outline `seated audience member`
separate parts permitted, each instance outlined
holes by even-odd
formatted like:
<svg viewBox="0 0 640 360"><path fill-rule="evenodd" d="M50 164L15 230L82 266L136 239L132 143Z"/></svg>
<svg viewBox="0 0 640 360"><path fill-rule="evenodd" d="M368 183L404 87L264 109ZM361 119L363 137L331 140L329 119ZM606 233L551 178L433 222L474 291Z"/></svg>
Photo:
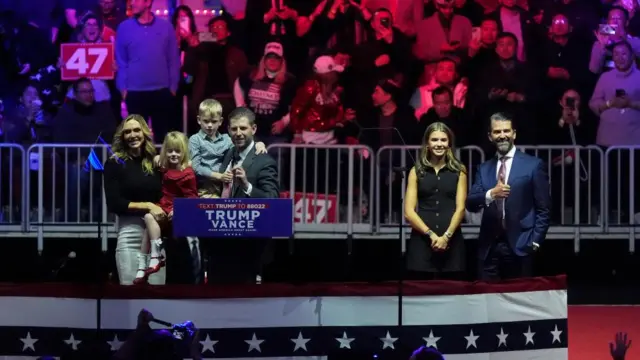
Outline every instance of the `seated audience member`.
<svg viewBox="0 0 640 360"><path fill-rule="evenodd" d="M95 144L102 145L102 141L111 142L116 129L116 119L108 102L95 102L95 90L91 81L85 77L76 81L73 85L71 90L76 94L76 98L64 104L53 121L52 132L52 139L54 143L65 144ZM102 192L101 176L94 173L92 167L87 162L91 149L86 148L79 151L59 151L60 159L64 162L62 166L67 169L67 187L66 197L68 202L65 213L65 221L73 222L80 219L80 210L89 207L90 221L98 221L102 207L101 201L91 199L100 199ZM100 159L102 155L101 147L96 147L96 154Z"/></svg>
<svg viewBox="0 0 640 360"><path fill-rule="evenodd" d="M241 75L236 81L234 91L235 103L236 107L249 107L256 115L256 122L259 127L257 136L265 141L267 145L275 143L286 143L290 142L291 135L289 131L289 111L291 103L295 95L296 87L295 77L287 71L287 63L284 57L284 50L281 44L276 42L271 42L266 45L264 55L259 62L258 67L245 74Z"/></svg>
<svg viewBox="0 0 640 360"><path fill-rule="evenodd" d="M609 10L607 17L607 24L612 25L613 29L612 33L606 33L607 30L596 29L595 34L597 38L592 47L589 65L589 70L595 74L599 74L603 72L615 68L612 51L615 44L623 41L627 42L632 50L632 54L636 55L640 55L640 39L632 36L627 33L627 29L629 21L629 14L626 9L619 7L614 7Z"/></svg>
<svg viewBox="0 0 640 360"><path fill-rule="evenodd" d="M167 216L164 210L157 204L162 194L162 176L154 167L154 158L156 154L156 149L151 136L151 132L144 118L139 115L130 115L121 122L115 133L112 146L113 156L105 162L103 178L105 195L108 211L118 216L118 230L116 250L116 265L121 285L132 285L138 269L141 246L145 230L144 214L150 213L159 219ZM165 270L162 270L148 277L148 283L156 285L164 284Z"/></svg>
<svg viewBox="0 0 640 360"><path fill-rule="evenodd" d="M424 114L433 106L432 91L441 86L444 86L450 89L453 95L453 105L459 108L464 108L468 88L465 81L461 81L457 69L457 65L455 61L451 59L445 58L437 62L433 77L429 83L418 88L411 99L411 105L415 110L415 118L419 119ZM425 72L427 71L427 67L425 67Z"/></svg>
<svg viewBox="0 0 640 360"><path fill-rule="evenodd" d="M220 167L223 159L227 151L232 148L233 144L231 138L226 134L220 134L219 129L223 120L223 109L221 104L217 100L211 99L207 99L200 104L197 119L200 126L200 131L189 138L189 150L191 157L192 167L197 176L198 181L199 197L212 198L220 197L222 190L222 184L230 183L233 179L231 172L223 172ZM264 143L258 142L255 149L256 153L261 153L266 152Z"/></svg>

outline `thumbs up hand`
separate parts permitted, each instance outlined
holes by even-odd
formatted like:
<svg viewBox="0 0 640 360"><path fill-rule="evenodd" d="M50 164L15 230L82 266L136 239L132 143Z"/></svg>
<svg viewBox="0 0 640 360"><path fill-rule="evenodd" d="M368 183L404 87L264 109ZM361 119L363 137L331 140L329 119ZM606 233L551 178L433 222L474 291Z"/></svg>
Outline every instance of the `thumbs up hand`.
<svg viewBox="0 0 640 360"><path fill-rule="evenodd" d="M492 198L497 199L507 198L509 196L510 192L510 186L504 183L503 181L499 180L497 185L493 189L492 188L490 193L492 197Z"/></svg>

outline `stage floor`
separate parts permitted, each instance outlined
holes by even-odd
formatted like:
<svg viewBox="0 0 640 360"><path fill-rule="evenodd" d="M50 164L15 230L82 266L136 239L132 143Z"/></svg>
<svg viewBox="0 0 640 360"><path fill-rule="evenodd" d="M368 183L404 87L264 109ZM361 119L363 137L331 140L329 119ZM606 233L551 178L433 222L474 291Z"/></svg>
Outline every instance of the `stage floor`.
<svg viewBox="0 0 640 360"><path fill-rule="evenodd" d="M568 318L569 330L569 359L584 360L588 359L597 360L610 359L608 343L613 341L615 333L620 331L628 333L629 337L635 343L640 341L640 306L614 306L589 305L585 306L569 306ZM640 359L640 348L633 343L625 359Z"/></svg>

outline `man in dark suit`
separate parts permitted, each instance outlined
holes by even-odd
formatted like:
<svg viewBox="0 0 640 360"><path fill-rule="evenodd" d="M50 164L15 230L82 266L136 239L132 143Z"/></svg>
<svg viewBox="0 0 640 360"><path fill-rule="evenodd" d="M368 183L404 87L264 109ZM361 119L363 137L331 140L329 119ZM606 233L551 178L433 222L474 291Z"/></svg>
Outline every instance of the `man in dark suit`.
<svg viewBox="0 0 640 360"><path fill-rule="evenodd" d="M234 180L223 186L222 197L241 198L279 198L279 186L276 161L269 154L256 154L254 147L254 137L257 127L255 123L255 114L249 109L241 106L232 111L229 116L229 125L228 132L235 146L225 154L221 169ZM211 283L255 283L260 276L267 242L265 239L250 238L238 239L217 238L211 240L209 279Z"/></svg>
<svg viewBox="0 0 640 360"><path fill-rule="evenodd" d="M268 154L257 154L254 150L254 136L257 129L255 122L255 114L249 109L242 106L232 111L229 117L229 127L228 132L233 141L234 145L225 155L221 168L233 174L235 180L226 187L231 191L228 197L239 198L279 198L279 185L277 171L277 165L274 159ZM222 197L226 195L224 189Z"/></svg>
<svg viewBox="0 0 640 360"><path fill-rule="evenodd" d="M473 186L467 199L467 209L473 213L484 209L479 236L478 253L481 280L495 280L526 277L532 276L532 254L537 250L544 240L549 227L551 201L549 191L549 180L544 164L540 159L516 150L514 143L516 132L510 117L501 113L495 113L490 120L489 140L497 147L497 156L482 164L478 168Z"/></svg>

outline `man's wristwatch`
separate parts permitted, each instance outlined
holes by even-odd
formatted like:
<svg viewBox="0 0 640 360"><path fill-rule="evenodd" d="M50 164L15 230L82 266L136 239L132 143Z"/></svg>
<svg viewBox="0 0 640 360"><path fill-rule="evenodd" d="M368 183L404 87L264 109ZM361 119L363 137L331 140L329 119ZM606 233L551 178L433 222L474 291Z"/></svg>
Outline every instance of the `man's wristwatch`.
<svg viewBox="0 0 640 360"><path fill-rule="evenodd" d="M444 234L444 236L448 239L450 239L452 236L453 235L449 232L447 230Z"/></svg>
<svg viewBox="0 0 640 360"><path fill-rule="evenodd" d="M433 231L429 229L430 230L427 230L426 234L427 236L431 236L435 234L434 233Z"/></svg>

